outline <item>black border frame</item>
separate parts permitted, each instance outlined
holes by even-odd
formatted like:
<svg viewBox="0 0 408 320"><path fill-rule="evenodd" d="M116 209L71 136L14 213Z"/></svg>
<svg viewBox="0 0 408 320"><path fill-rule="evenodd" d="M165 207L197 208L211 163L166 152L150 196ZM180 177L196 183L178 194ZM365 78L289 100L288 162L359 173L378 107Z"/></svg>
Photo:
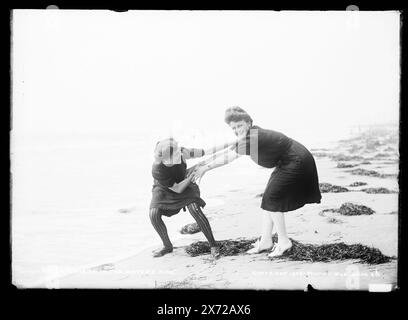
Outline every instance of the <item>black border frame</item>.
<svg viewBox="0 0 408 320"><path fill-rule="evenodd" d="M7 122L0 127L2 132L1 141L4 145L2 149L2 158L6 164L8 197L1 202L8 204L8 215L3 214L3 226L6 230L0 233L3 237L2 243L8 255L7 268L3 273L2 290L10 298L21 306L34 305L39 307L45 304L66 306L60 311L67 314L74 312L78 317L81 313L73 306L83 305L98 312L105 312L108 305L100 302L113 302L121 307L115 311L131 311L131 317L146 319L168 319L165 317L155 316L156 307L166 304L198 307L202 304L250 304L252 312L250 316L218 316L225 319L261 319L260 315L269 312L274 316L275 305L287 304L282 310L288 315L293 315L298 312L300 316L314 316L322 312L322 305L332 309L325 316L342 313L353 315L349 308L355 306L368 316L371 310L375 315L382 310L389 315L401 301L406 282L406 237L405 230L406 218L403 217L406 205L403 201L406 187L405 182L406 169L404 168L406 143L403 132L406 113L406 60L404 60L406 27L406 9L390 2L378 4L362 5L358 3L334 4L327 3L323 5L314 3L295 4L276 2L265 5L257 5L252 2L232 5L212 4L208 2L198 3L176 1L161 5L152 1L137 2L127 4L118 1L108 4L95 1L41 1L37 3L16 1L7 5L2 11L3 30L7 30L6 38L11 50L11 9L44 9L51 4L55 4L61 9L91 9L98 10L105 9L117 11L136 10L324 10L344 10L350 4L357 4L360 10L397 10L401 11L400 48L401 52L400 107L400 164L399 181L400 185L399 206L399 234L398 289L389 293L374 293L355 291L317 291L312 288L306 292L296 291L210 290L144 290L114 289L110 290L82 289L61 289L57 290L39 289L18 289L11 284L10 209L10 185L11 181L9 152L10 148L9 134L11 127L10 119L11 113L11 55L9 50L7 55L8 65L4 73L8 77L9 89L6 95L8 108L0 108L4 114L0 119ZM192 315L187 319L216 318ZM384 304L390 309L384 311ZM2 259L3 267L7 262ZM346 301L348 306L341 307ZM16 310L16 314L25 309Z"/></svg>

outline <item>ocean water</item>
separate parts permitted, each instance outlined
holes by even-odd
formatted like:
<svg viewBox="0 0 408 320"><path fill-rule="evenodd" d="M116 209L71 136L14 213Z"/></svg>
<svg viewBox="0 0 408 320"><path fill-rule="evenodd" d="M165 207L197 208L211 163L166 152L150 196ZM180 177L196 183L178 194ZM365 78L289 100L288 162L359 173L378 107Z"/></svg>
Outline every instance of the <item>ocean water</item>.
<svg viewBox="0 0 408 320"><path fill-rule="evenodd" d="M157 134L143 135L133 133L43 134L32 135L13 135L11 143L12 181L12 208L11 233L13 283L23 287L29 287L46 279L77 271L84 267L113 261L130 256L150 246L160 246L160 241L149 221L148 212L152 182L151 174L152 154ZM224 204L219 195L228 191L248 187L242 176L254 174L260 176L252 187L251 192L263 187L269 176L247 158L243 157L223 168L206 175L201 183L201 193L207 204L206 210L211 212ZM347 127L344 131L324 135L317 133L304 134L293 131L291 136L311 148L325 148L340 138L346 138L351 132ZM185 224L193 221L189 214L180 214L166 221L171 239L182 236L176 230ZM208 135L199 132L181 139L190 146L198 146L202 143L209 143ZM126 214L119 209L129 209Z"/></svg>

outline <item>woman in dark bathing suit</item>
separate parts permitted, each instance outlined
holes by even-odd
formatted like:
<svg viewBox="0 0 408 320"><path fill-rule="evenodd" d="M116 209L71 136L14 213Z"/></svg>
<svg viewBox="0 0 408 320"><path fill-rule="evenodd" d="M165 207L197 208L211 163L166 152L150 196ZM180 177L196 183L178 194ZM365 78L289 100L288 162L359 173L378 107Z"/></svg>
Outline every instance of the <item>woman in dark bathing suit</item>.
<svg viewBox="0 0 408 320"><path fill-rule="evenodd" d="M242 155L249 155L253 161L266 168L274 168L263 195L261 206L263 210L263 219L261 240L257 242L254 248L247 252L252 253L258 253L273 248L270 257L280 256L287 250L291 248L292 244L287 234L284 213L298 209L309 203L320 203L321 197L318 181L318 174L313 156L303 145L281 133L276 131L264 129L254 125L252 119L246 111L239 107L233 107L226 110L225 121L231 128L239 139L237 143L227 148L218 156L203 162L193 171L193 181L199 180L208 171L226 164L236 159ZM278 241L275 247L272 241L272 231L274 225L278 235Z"/></svg>
<svg viewBox="0 0 408 320"><path fill-rule="evenodd" d="M211 229L209 222L201 210L206 204L200 196L200 191L198 186L192 180L192 175L187 175L192 170L187 170L186 159L201 157L206 153L216 152L217 148L206 152L202 149L190 149L179 147L177 142L171 138L157 142L155 150L155 160L152 167L152 173L154 180L149 216L152 224L162 240L164 247L153 252L153 256L157 258L173 251L173 247L168 235L166 227L161 216L171 217L187 207L189 211L206 237L211 247L211 255L216 259L219 255L219 250Z"/></svg>

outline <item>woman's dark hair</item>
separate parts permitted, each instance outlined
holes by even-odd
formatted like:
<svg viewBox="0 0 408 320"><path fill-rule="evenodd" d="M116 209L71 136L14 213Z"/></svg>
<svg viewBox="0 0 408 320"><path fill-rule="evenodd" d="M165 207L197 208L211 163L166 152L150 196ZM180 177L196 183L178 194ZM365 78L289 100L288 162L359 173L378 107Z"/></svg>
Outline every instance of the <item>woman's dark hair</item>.
<svg viewBox="0 0 408 320"><path fill-rule="evenodd" d="M228 125L231 121L235 122L243 120L252 125L253 121L249 114L243 109L238 106L234 106L229 108L225 111L225 121Z"/></svg>

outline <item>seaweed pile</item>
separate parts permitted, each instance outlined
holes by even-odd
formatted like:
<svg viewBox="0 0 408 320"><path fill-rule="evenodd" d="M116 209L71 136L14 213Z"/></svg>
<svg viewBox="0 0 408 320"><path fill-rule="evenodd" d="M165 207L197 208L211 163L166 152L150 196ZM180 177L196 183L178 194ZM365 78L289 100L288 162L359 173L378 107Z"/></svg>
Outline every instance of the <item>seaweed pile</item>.
<svg viewBox="0 0 408 320"><path fill-rule="evenodd" d="M347 171L354 175L359 175L366 176L377 177L381 178L392 177L396 175L388 174L381 174L376 171L372 170L368 170L359 168Z"/></svg>
<svg viewBox="0 0 408 320"><path fill-rule="evenodd" d="M390 190L386 188L382 187L378 187L380 188L368 188L362 189L360 190L370 194L384 194L397 193L396 191Z"/></svg>
<svg viewBox="0 0 408 320"><path fill-rule="evenodd" d="M319 215L324 216L326 212L338 213L342 215L350 216L363 215L370 215L375 213L375 211L370 208L363 205L359 205L348 202L347 202L343 204L342 204L339 209L325 209L320 212Z"/></svg>
<svg viewBox="0 0 408 320"><path fill-rule="evenodd" d="M338 212L342 215L352 216L357 215L370 215L376 212L370 208L363 205L359 205L348 202L343 204L342 204L338 210Z"/></svg>
<svg viewBox="0 0 408 320"><path fill-rule="evenodd" d="M350 191L348 189L340 186L333 185L329 183L319 183L319 187L321 192L324 193L333 193L346 192Z"/></svg>
<svg viewBox="0 0 408 320"><path fill-rule="evenodd" d="M194 234L200 232L201 230L197 223L195 222L193 223L191 223L184 226L182 228L180 231L181 234Z"/></svg>
<svg viewBox="0 0 408 320"><path fill-rule="evenodd" d="M352 168L358 166L357 164L350 164L342 163L338 163L337 166L337 168Z"/></svg>
<svg viewBox="0 0 408 320"><path fill-rule="evenodd" d="M350 161L363 160L365 159L361 156L350 156L342 154L338 154L330 156L332 160L339 161Z"/></svg>
<svg viewBox="0 0 408 320"><path fill-rule="evenodd" d="M359 168L360 169L354 169L349 171L351 174L358 175L366 176L379 177L382 175L376 171L372 170L368 170Z"/></svg>
<svg viewBox="0 0 408 320"><path fill-rule="evenodd" d="M239 238L235 240L228 239L230 240L225 240L217 241L220 251L220 256L232 256L245 253L247 251L252 248L254 243L256 242L258 238L248 239ZM206 241L199 241L193 243L186 247L185 251L191 256L194 257L199 255L208 254L210 253L210 244ZM277 237L275 234L273 238L277 242Z"/></svg>
<svg viewBox="0 0 408 320"><path fill-rule="evenodd" d="M292 239L292 248L283 254L284 255L278 258L288 258L289 260L296 261L323 262L328 262L342 260L358 260L363 263L372 264L379 264L391 262L392 258L382 254L379 249L358 244L349 245L342 242L338 243L319 245L307 244L303 244Z"/></svg>
<svg viewBox="0 0 408 320"><path fill-rule="evenodd" d="M348 245L342 242L322 245L306 244L301 243L295 240L291 239L292 243L292 248L279 257L273 259L280 259L285 258L289 260L296 261L323 262L327 262L352 259L369 264L378 264L390 262L393 258L383 255L380 250L359 244ZM232 256L244 253L252 247L252 244L256 242L257 238L249 239L225 240L219 241L220 247L220 254L223 256ZM208 242L199 241L187 246L185 250L189 255L193 257L210 253L210 248ZM277 238L276 233L273 238L275 243Z"/></svg>
<svg viewBox="0 0 408 320"><path fill-rule="evenodd" d="M325 213L327 212L338 213L338 209L325 209L319 212L320 217L321 216L326 216Z"/></svg>
<svg viewBox="0 0 408 320"><path fill-rule="evenodd" d="M371 164L371 162L367 160L365 160L360 163L360 164L364 165Z"/></svg>
<svg viewBox="0 0 408 320"><path fill-rule="evenodd" d="M258 194L255 196L256 198L263 197L263 193L259 193L261 194Z"/></svg>
<svg viewBox="0 0 408 320"><path fill-rule="evenodd" d="M354 182L348 186L352 187L355 187L367 185L367 183L363 182L362 182L356 181L358 182Z"/></svg>

